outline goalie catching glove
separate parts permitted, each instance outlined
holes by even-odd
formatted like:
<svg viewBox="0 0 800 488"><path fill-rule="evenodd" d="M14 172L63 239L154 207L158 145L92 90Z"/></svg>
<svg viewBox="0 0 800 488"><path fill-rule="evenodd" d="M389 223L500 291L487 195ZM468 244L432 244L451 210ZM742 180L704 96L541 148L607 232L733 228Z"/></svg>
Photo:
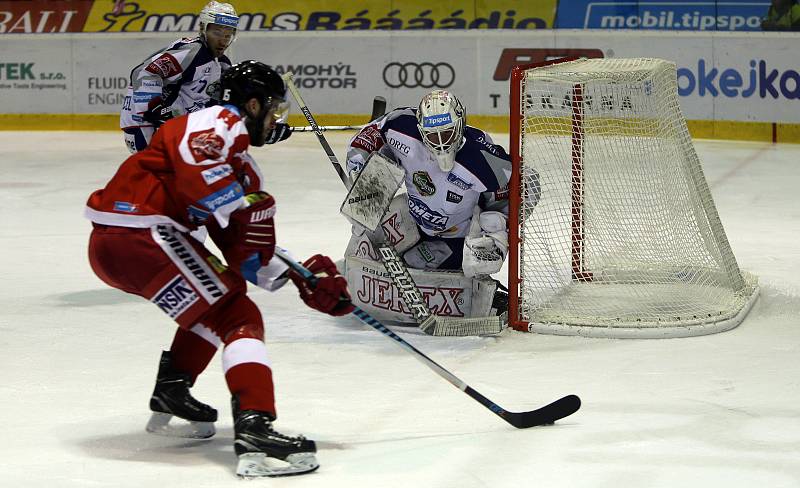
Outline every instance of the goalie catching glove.
<svg viewBox="0 0 800 488"><path fill-rule="evenodd" d="M273 218L276 210L274 198L266 192L261 191L245 195L246 206L235 211L230 215L229 234L231 244L224 255L233 269L253 266L246 264L254 260L252 264L255 268L266 265L274 255L276 239Z"/></svg>
<svg viewBox="0 0 800 488"><path fill-rule="evenodd" d="M289 277L298 288L301 298L309 307L333 316L341 316L351 313L355 308L350 301L351 297L347 289L347 281L339 274L335 265L329 257L317 254L305 261L302 265L317 276L316 284L312 285L298 273L292 270L289 271Z"/></svg>
<svg viewBox="0 0 800 488"><path fill-rule="evenodd" d="M480 213L476 207L469 234L465 239L463 253L463 272L465 276L472 277L479 275L488 275L498 272L502 268L508 248L508 237L506 216L500 212L490 211Z"/></svg>

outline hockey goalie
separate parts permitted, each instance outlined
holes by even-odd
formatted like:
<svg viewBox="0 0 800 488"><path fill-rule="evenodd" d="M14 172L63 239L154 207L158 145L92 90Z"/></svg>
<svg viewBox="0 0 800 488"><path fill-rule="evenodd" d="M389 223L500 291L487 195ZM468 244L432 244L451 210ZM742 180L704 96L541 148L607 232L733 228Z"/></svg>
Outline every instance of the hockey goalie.
<svg viewBox="0 0 800 488"><path fill-rule="evenodd" d="M508 182L511 176L510 156L482 130L466 125L465 109L457 97L446 91L437 90L425 95L418 106L397 108L367 125L350 141L347 154L347 167L352 185L341 211L353 222L353 234L340 264L351 289L354 303L381 320L397 323L412 323L414 319L380 260L375 243L390 242L403 260L432 313L447 317L481 317L505 314L507 307L507 293L504 286L490 276L501 270L507 251Z"/></svg>

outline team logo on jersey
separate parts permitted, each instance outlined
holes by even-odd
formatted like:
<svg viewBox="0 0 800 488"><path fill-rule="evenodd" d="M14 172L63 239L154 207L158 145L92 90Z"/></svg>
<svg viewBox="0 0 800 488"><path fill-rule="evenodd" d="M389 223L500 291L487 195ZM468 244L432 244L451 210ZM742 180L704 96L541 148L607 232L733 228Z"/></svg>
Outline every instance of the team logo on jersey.
<svg viewBox="0 0 800 488"><path fill-rule="evenodd" d="M454 192L448 190L447 193L446 200L449 202L458 204L459 203L463 200L463 196Z"/></svg>
<svg viewBox="0 0 800 488"><path fill-rule="evenodd" d="M428 229L439 232L444 231L447 227L448 217L441 214L430 209L427 205L417 198L410 196L408 202L410 214L419 225Z"/></svg>
<svg viewBox="0 0 800 488"><path fill-rule="evenodd" d="M178 275L170 282L160 290L156 294L151 300L154 303L171 318L176 318L198 301L199 297L195 291L181 275Z"/></svg>
<svg viewBox="0 0 800 488"><path fill-rule="evenodd" d="M368 152L373 152L378 150L383 144L380 131L376 124L372 124L361 130L356 136L351 144L354 147L362 149Z"/></svg>
<svg viewBox="0 0 800 488"><path fill-rule="evenodd" d="M202 171L201 174L206 184L211 185L216 182L221 180L233 173L233 168L228 164L224 164L222 165L216 166Z"/></svg>
<svg viewBox="0 0 800 488"><path fill-rule="evenodd" d="M414 185L422 196L431 196L435 194L436 188L429 174L425 171L418 171L414 173L412 179Z"/></svg>
<svg viewBox="0 0 800 488"><path fill-rule="evenodd" d="M169 53L164 53L149 64L145 69L147 71L163 78L170 78L182 72L182 69L177 59Z"/></svg>
<svg viewBox="0 0 800 488"><path fill-rule="evenodd" d="M218 160L222 159L222 154L225 143L222 137L216 133L214 129L212 128L201 131L190 133L188 137L188 142L189 148L197 164L208 159L214 160Z"/></svg>
<svg viewBox="0 0 800 488"><path fill-rule="evenodd" d="M457 175L453 173L449 173L447 177L447 181L457 187L463 190L468 190L472 188L473 184L466 181Z"/></svg>

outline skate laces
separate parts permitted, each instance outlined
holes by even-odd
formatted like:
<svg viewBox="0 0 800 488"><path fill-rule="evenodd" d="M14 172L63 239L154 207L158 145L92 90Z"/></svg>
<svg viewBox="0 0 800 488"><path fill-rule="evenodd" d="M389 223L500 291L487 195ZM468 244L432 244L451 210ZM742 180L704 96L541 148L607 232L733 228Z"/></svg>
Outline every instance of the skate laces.
<svg viewBox="0 0 800 488"><path fill-rule="evenodd" d="M302 435L294 436L285 435L275 430L271 420L267 417L257 412L252 413L244 416L243 420L248 420L252 419L255 423L262 424L270 435L290 442L296 442L300 443L306 440L306 437Z"/></svg>

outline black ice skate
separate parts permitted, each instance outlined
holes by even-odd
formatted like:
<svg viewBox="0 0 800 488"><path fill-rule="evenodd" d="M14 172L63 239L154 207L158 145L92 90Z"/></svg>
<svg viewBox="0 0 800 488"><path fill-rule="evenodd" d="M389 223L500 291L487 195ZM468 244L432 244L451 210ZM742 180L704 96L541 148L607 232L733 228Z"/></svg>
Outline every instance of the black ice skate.
<svg viewBox="0 0 800 488"><path fill-rule="evenodd" d="M287 436L275 431L272 425L273 417L269 413L252 410L238 411L235 398L233 402L235 440L234 447L238 458L237 475L244 477L276 477L303 474L316 470L319 466L315 456L316 450L315 442L302 436L294 437Z"/></svg>
<svg viewBox="0 0 800 488"><path fill-rule="evenodd" d="M193 384L189 375L174 370L171 365L171 356L169 351L164 351L161 356L156 383L150 402L150 408L153 413L146 427L147 431L156 434L168 436L190 438L211 438L215 433L214 423L217 419L217 411L208 405L202 403L192 397L189 389ZM188 421L188 424L180 422L173 424L169 424L173 416Z"/></svg>

